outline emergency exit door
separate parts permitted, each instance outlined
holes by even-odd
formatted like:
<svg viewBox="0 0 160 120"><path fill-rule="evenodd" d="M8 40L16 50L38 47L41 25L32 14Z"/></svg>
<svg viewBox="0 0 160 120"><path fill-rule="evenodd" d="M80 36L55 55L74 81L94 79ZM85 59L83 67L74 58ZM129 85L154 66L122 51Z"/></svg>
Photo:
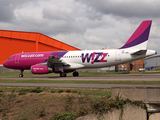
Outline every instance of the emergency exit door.
<svg viewBox="0 0 160 120"><path fill-rule="evenodd" d="M116 50L115 57L115 61L121 61L121 50Z"/></svg>

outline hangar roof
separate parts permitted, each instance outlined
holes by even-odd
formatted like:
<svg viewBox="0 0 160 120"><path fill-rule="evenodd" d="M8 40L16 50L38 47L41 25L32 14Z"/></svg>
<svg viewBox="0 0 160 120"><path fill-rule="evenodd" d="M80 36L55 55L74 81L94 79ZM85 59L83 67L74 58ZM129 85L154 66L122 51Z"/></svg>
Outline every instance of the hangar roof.
<svg viewBox="0 0 160 120"><path fill-rule="evenodd" d="M47 36L43 34L34 32L29 32L17 31L1 30L0 31L0 37L10 38L22 40L29 41L35 41L36 43L40 42L39 43L45 44L49 46L55 47L62 50L79 50L79 49L65 43L59 41L53 38ZM38 48L36 48L36 52L38 52Z"/></svg>
<svg viewBox="0 0 160 120"><path fill-rule="evenodd" d="M53 38L52 38L40 33L32 32L14 31L4 30L0 30L0 56L0 64L3 64L4 61L8 59L11 55L18 53L25 52L37 52L54 51L65 51L80 50L77 48L72 46L57 40Z"/></svg>

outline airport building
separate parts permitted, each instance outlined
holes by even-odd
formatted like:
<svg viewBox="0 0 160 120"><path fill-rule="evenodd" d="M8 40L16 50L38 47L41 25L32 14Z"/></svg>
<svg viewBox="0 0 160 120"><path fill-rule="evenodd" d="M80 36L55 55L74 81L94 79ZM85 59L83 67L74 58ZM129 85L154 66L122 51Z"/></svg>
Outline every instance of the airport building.
<svg viewBox="0 0 160 120"><path fill-rule="evenodd" d="M145 64L144 63L144 59L139 59L141 60L138 60L131 62L123 64L117 65L115 67L115 71L118 71L116 72L121 71L135 71L133 72L139 71L140 68L144 68Z"/></svg>
<svg viewBox="0 0 160 120"><path fill-rule="evenodd" d="M148 57L144 59L137 60L130 63L127 63L118 65L115 67L115 71L139 71L139 68L144 68L146 70L159 70L160 68L160 55L156 55L154 56Z"/></svg>
<svg viewBox="0 0 160 120"><path fill-rule="evenodd" d="M1 47L0 54L0 65L2 65L4 61L8 59L11 55L18 53L27 52L37 52L54 51L58 51L79 50L79 49L65 43L61 42L57 40L47 36L40 33L32 32L12 31L6 30L0 30L0 43Z"/></svg>
<svg viewBox="0 0 160 120"><path fill-rule="evenodd" d="M146 58L145 59L145 69L148 70L152 70L158 68L159 70L160 64L160 55L155 55L157 56L153 56Z"/></svg>

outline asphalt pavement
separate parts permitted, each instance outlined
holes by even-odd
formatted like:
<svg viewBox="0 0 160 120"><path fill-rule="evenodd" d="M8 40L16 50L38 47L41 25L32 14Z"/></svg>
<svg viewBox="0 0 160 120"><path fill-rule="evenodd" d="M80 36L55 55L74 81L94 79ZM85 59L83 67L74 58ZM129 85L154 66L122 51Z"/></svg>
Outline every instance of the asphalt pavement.
<svg viewBox="0 0 160 120"><path fill-rule="evenodd" d="M160 79L160 74L126 74L122 74L120 75L106 75L88 76L82 76L76 77L70 76L66 77L52 76L25 76L22 78L17 77L19 76L9 76L3 77L5 76L0 76L0 79L4 79L21 80L66 80L89 81L159 81ZM160 85L132 85L114 84L74 84L64 83L66 84L58 83L0 83L0 86L34 86L51 87L57 87L74 88L103 88L120 87L160 87Z"/></svg>

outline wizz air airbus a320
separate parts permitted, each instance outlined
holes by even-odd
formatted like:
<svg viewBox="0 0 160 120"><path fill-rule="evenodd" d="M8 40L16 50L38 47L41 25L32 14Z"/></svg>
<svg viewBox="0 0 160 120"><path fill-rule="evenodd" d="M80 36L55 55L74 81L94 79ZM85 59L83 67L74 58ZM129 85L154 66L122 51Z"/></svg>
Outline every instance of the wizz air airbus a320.
<svg viewBox="0 0 160 120"><path fill-rule="evenodd" d="M20 77L23 77L23 72L24 70L28 70L30 69L33 74L46 74L54 72L55 73L60 73L61 78L62 77L66 77L66 73L73 72L73 76L78 76L79 74L76 70L76 69L85 68L98 68L112 66L144 58L158 53L154 50L147 50L147 44L152 20L145 20L147 21L143 21L133 34L129 39L122 47L118 49L104 50L92 50L72 51L66 51L46 52L41 52L21 53L12 55L9 59L4 62L3 66L8 68L15 69L19 69L21 72Z"/></svg>

